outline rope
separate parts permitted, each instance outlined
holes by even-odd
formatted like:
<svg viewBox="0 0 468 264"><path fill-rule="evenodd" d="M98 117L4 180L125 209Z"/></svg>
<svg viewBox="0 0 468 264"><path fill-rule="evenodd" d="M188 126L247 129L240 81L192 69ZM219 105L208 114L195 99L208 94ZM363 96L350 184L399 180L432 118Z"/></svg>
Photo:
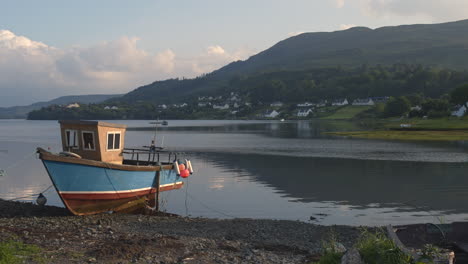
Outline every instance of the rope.
<svg viewBox="0 0 468 264"><path fill-rule="evenodd" d="M192 195L189 193L186 194L192 199L198 202L204 207L207 209L212 211L218 213L227 217L233 218L237 218L237 217L223 212L217 209L211 207L207 205L201 201L197 199Z"/></svg>
<svg viewBox="0 0 468 264"><path fill-rule="evenodd" d="M51 185L43 191L39 193L33 194L27 195L29 196L18 197L6 200L7 201L11 201L23 199L28 198L35 196L37 196L41 194L41 193L43 194L47 192L52 186L53 188L53 185Z"/></svg>

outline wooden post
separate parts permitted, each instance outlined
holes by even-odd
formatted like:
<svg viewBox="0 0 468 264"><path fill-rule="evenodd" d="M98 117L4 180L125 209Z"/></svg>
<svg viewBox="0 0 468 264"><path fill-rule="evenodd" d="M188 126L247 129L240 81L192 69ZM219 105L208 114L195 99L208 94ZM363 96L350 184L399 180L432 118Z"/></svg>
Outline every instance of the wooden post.
<svg viewBox="0 0 468 264"><path fill-rule="evenodd" d="M160 177L161 171L157 171L156 174L156 181L157 185L155 201L156 211L159 212L159 204L160 188ZM161 168L162 170L162 165Z"/></svg>

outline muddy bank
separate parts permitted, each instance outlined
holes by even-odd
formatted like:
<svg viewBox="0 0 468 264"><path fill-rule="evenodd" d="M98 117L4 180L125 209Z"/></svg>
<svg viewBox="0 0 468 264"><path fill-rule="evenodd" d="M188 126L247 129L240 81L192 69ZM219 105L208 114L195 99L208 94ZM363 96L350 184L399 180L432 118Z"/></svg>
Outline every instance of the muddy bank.
<svg viewBox="0 0 468 264"><path fill-rule="evenodd" d="M287 221L240 219L225 220L196 218L188 218L162 214L157 216L138 215L104 214L92 216L70 216L65 209L57 207L41 207L31 204L0 201L0 240L5 240L12 237L25 243L40 246L47 263L83 263L87 262L104 263L308 263L317 259L322 247L322 241L332 234L346 246L353 245L360 232L357 228L342 226L325 227L301 222Z"/></svg>

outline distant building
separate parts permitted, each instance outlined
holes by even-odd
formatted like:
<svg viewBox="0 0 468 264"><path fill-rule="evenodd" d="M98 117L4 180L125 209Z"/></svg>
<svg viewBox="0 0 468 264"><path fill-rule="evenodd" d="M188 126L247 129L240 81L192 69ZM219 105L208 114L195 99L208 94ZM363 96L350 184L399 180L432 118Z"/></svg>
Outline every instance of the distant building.
<svg viewBox="0 0 468 264"><path fill-rule="evenodd" d="M275 110L271 110L273 111L267 111L264 115L265 118L275 118L281 113Z"/></svg>
<svg viewBox="0 0 468 264"><path fill-rule="evenodd" d="M352 105L357 106L370 106L375 105L374 101L370 98L365 98L367 99L355 99L352 104Z"/></svg>
<svg viewBox="0 0 468 264"><path fill-rule="evenodd" d="M229 109L229 105L227 104L223 104L225 105L213 105L213 109L224 110Z"/></svg>
<svg viewBox="0 0 468 264"><path fill-rule="evenodd" d="M158 107L163 109L167 109L167 105L163 104L161 105L158 106Z"/></svg>
<svg viewBox="0 0 468 264"><path fill-rule="evenodd" d="M297 114L298 117L305 117L309 116L309 114L313 113L312 109L308 108L310 109L300 109Z"/></svg>
<svg viewBox="0 0 468 264"><path fill-rule="evenodd" d="M454 116L458 117L462 117L466 114L467 110L467 109L465 105L461 106L457 106L457 108L453 111L452 111L451 115Z"/></svg>
<svg viewBox="0 0 468 264"><path fill-rule="evenodd" d="M386 103L389 99L391 97L385 96L381 97L371 97L372 100L375 104L380 103Z"/></svg>
<svg viewBox="0 0 468 264"><path fill-rule="evenodd" d="M112 108L110 106L106 106L105 105L104 110L110 110Z"/></svg>
<svg viewBox="0 0 468 264"><path fill-rule="evenodd" d="M78 108L81 106L77 103L71 103L73 104L69 104L65 107L68 108Z"/></svg>
<svg viewBox="0 0 468 264"><path fill-rule="evenodd" d="M332 106L341 106L348 105L349 103L347 99L345 98L346 99L341 99L335 100L332 102Z"/></svg>
<svg viewBox="0 0 468 264"><path fill-rule="evenodd" d="M421 111L422 110L421 106L417 105L418 106L414 106L409 109L412 111Z"/></svg>
<svg viewBox="0 0 468 264"><path fill-rule="evenodd" d="M116 106L113 106L112 105L111 110L117 110L120 109Z"/></svg>
<svg viewBox="0 0 468 264"><path fill-rule="evenodd" d="M309 102L305 102L303 103L297 104L297 107L308 107L315 106L315 104Z"/></svg>
<svg viewBox="0 0 468 264"><path fill-rule="evenodd" d="M325 107L327 105L328 101L326 100L321 100L320 102L315 104L316 107Z"/></svg>
<svg viewBox="0 0 468 264"><path fill-rule="evenodd" d="M209 102L199 102L198 105L198 107L204 107L209 106L212 104Z"/></svg>
<svg viewBox="0 0 468 264"><path fill-rule="evenodd" d="M270 104L270 106L275 107L282 107L283 105L283 103L281 102L274 102Z"/></svg>

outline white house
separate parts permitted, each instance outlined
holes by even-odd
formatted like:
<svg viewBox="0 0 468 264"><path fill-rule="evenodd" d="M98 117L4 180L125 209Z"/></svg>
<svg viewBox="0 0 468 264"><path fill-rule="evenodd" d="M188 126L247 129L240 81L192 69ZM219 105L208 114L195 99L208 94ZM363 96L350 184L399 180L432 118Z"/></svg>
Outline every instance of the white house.
<svg viewBox="0 0 468 264"><path fill-rule="evenodd" d="M213 109L223 110L228 109L229 109L229 105L227 104L223 104L225 105L213 105Z"/></svg>
<svg viewBox="0 0 468 264"><path fill-rule="evenodd" d="M276 118L280 113L275 110L271 111L271 112L269 111L264 114L265 119L266 118Z"/></svg>
<svg viewBox="0 0 468 264"><path fill-rule="evenodd" d="M112 108L109 106L105 106L104 109L106 110L110 110Z"/></svg>
<svg viewBox="0 0 468 264"><path fill-rule="evenodd" d="M349 103L347 99L345 98L346 99L341 99L335 100L332 102L332 106L341 106L348 105Z"/></svg>
<svg viewBox="0 0 468 264"><path fill-rule="evenodd" d="M352 105L357 106L370 106L375 105L374 101L370 98L365 98L367 99L355 99L352 104Z"/></svg>
<svg viewBox="0 0 468 264"><path fill-rule="evenodd" d="M422 109L422 107L418 105L416 106L414 106L409 109L412 111L421 111Z"/></svg>
<svg viewBox="0 0 468 264"><path fill-rule="evenodd" d="M281 102L274 102L270 104L270 106L275 107L282 107L283 105L283 103Z"/></svg>
<svg viewBox="0 0 468 264"><path fill-rule="evenodd" d="M167 109L167 105L163 104L158 106L158 107L162 108L163 109Z"/></svg>
<svg viewBox="0 0 468 264"><path fill-rule="evenodd" d="M303 103L297 104L297 107L309 107L314 106L314 104L309 102L305 102Z"/></svg>
<svg viewBox="0 0 468 264"><path fill-rule="evenodd" d="M457 108L453 111L452 111L451 115L454 116L460 117L464 116L467 110L466 106L464 105L462 106L457 106Z"/></svg>
<svg viewBox="0 0 468 264"><path fill-rule="evenodd" d="M113 110L117 110L120 109L116 106L113 106L109 109Z"/></svg>
<svg viewBox="0 0 468 264"><path fill-rule="evenodd" d="M198 107L205 107L211 105L211 103L207 102L199 102L198 105Z"/></svg>
<svg viewBox="0 0 468 264"><path fill-rule="evenodd" d="M308 108L310 109L300 109L297 114L298 117L306 117L310 114L313 113L312 109Z"/></svg>
<svg viewBox="0 0 468 264"><path fill-rule="evenodd" d="M77 103L71 103L73 104L69 104L65 107L68 108L78 108L81 106Z"/></svg>
<svg viewBox="0 0 468 264"><path fill-rule="evenodd" d="M326 100L322 100L318 103L314 105L317 107L322 107L327 106L325 105L329 102Z"/></svg>

